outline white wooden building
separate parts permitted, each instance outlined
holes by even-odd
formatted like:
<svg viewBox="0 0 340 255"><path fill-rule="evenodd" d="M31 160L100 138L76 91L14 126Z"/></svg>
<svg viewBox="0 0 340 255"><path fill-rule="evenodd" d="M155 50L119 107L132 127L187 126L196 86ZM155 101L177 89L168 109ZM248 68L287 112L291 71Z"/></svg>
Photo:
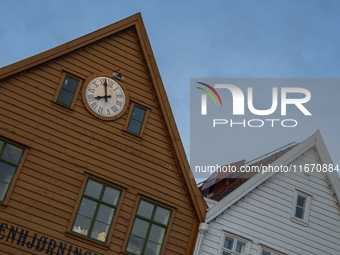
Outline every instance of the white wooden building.
<svg viewBox="0 0 340 255"><path fill-rule="evenodd" d="M269 164L273 166L292 166L290 172L284 173L258 173L224 197L219 202L208 198L206 201L209 207L205 222L200 224L200 230L197 240L194 255L296 255L327 255L325 254L336 255L340 254L340 210L339 206L340 190L340 180L337 171L322 172L329 169L329 165L334 166L332 161L319 131L304 141L293 147ZM314 172L300 172L300 166L312 168L314 163ZM327 169L322 167L327 165Z"/></svg>

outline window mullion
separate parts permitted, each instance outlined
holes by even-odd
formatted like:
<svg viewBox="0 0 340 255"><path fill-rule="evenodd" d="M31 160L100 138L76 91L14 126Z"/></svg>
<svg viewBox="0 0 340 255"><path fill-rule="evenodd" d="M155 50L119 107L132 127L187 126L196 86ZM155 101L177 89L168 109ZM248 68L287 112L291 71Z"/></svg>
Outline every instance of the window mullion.
<svg viewBox="0 0 340 255"><path fill-rule="evenodd" d="M143 246L141 250L141 255L145 255L144 254L148 241L151 230L153 224L149 221L148 223L149 223L148 229L146 234Z"/></svg>
<svg viewBox="0 0 340 255"><path fill-rule="evenodd" d="M96 207L93 217L91 221L91 222L88 232L88 237L91 238L92 234L92 232L94 225L95 224L99 209L100 205L101 204L96 201L97 204Z"/></svg>

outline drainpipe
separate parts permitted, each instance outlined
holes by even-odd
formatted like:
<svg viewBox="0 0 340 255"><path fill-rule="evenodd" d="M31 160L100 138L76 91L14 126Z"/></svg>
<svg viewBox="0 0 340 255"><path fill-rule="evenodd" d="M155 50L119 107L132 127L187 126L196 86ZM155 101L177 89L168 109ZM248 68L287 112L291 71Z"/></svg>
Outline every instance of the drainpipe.
<svg viewBox="0 0 340 255"><path fill-rule="evenodd" d="M202 222L201 224L200 222L199 228L199 232L198 234L196 243L193 255L198 255L200 250L200 248L202 241L203 238L205 233L207 232L209 227L208 223Z"/></svg>

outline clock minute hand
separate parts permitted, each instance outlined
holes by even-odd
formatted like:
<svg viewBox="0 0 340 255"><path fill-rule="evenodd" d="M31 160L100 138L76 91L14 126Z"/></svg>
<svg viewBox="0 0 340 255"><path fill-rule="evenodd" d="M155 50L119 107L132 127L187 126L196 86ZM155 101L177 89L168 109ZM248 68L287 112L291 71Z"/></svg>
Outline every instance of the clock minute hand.
<svg viewBox="0 0 340 255"><path fill-rule="evenodd" d="M104 96L106 103L107 101L107 97L108 99L107 92L107 82L105 78L104 84L103 84L105 88L105 96ZM110 97L111 97L111 96L110 95Z"/></svg>

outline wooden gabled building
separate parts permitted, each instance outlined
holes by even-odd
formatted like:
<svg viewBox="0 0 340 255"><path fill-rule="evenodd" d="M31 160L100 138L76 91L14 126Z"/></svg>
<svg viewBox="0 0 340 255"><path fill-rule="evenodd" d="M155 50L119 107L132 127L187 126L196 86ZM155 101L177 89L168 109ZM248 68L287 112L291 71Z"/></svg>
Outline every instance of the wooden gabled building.
<svg viewBox="0 0 340 255"><path fill-rule="evenodd" d="M15 254L101 255L110 254L193 254L199 223L204 221L207 206L194 181L164 88L140 13L42 53L0 69L0 254Z"/></svg>

